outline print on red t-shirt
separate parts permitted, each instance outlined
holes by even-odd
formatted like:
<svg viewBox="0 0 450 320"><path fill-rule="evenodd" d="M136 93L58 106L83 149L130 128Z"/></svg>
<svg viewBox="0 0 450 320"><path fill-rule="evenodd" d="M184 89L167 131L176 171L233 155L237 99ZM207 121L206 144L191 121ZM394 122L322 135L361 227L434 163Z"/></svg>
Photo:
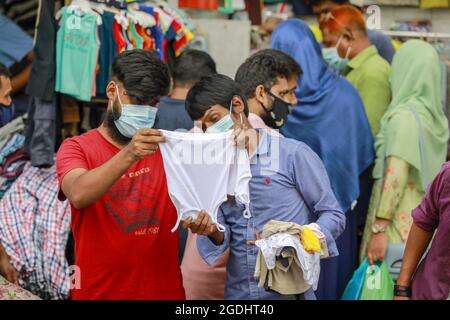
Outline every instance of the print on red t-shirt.
<svg viewBox="0 0 450 320"><path fill-rule="evenodd" d="M175 224L177 219L176 210L169 197L161 154L158 152L153 155L136 162L111 188L104 196L88 207L80 210L72 207L72 230L74 235L76 264L79 268L81 276L81 288L72 290L72 299L185 299L178 259L178 233L170 231ZM73 169L80 168L91 170L102 165L116 155L120 150L111 144L95 129L81 136L66 140L61 147L57 156L57 173L60 184L65 175Z"/></svg>

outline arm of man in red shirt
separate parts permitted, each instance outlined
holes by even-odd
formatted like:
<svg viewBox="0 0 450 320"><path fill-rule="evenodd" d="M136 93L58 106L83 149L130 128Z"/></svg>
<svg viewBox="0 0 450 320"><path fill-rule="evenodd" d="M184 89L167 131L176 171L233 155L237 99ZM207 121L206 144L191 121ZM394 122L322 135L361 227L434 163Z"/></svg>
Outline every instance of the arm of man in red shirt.
<svg viewBox="0 0 450 320"><path fill-rule="evenodd" d="M165 140L160 131L153 129L140 129L134 136L130 143L126 145L123 149L107 162L97 168L90 170L79 168L73 170L67 173L64 177L61 184L61 190L73 206L78 209L82 209L90 205L103 196L120 177L137 161L155 153L158 148L158 143L164 142Z"/></svg>

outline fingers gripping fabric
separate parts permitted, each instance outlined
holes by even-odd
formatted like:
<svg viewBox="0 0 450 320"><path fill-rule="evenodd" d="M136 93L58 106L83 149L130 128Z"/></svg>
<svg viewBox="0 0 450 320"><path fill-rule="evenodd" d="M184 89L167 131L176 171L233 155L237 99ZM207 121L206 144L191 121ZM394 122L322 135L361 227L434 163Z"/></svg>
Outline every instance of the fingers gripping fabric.
<svg viewBox="0 0 450 320"><path fill-rule="evenodd" d="M244 216L250 218L249 201L249 182L251 177L250 164L247 151L236 147L232 139L232 131L224 133L189 133L160 130L166 138L166 142L159 145L162 153L169 193L172 201L177 209L178 217L177 222L172 232L176 231L180 222L191 216L194 221L201 210L205 210L211 217L213 221L217 226L219 231L224 232L225 228L218 222L217 216L220 205L227 200L227 195L234 196L237 202L245 206Z"/></svg>

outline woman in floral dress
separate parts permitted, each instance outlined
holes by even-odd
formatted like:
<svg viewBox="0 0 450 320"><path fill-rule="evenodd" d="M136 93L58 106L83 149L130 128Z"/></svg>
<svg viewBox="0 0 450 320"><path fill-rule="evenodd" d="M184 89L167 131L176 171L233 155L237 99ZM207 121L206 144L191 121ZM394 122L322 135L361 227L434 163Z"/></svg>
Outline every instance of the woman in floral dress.
<svg viewBox="0 0 450 320"><path fill-rule="evenodd" d="M390 82L393 96L392 101L381 121L381 128L375 143L377 155L373 175L375 180L360 254L361 261L367 257L370 264L383 260L389 243L406 243L412 222L411 212L420 202L424 195L426 186L436 174L446 159L448 133L448 122L442 110L440 88L440 66L438 54L432 46L420 40L410 40L402 46L394 58Z"/></svg>

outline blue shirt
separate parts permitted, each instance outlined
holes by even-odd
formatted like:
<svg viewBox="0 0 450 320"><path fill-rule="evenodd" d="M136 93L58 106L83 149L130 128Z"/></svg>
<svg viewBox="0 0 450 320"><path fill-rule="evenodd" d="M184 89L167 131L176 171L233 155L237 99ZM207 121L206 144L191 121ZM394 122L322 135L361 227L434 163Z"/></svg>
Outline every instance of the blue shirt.
<svg viewBox="0 0 450 320"><path fill-rule="evenodd" d="M190 130L194 127L194 123L187 112L185 108L185 101L183 100L173 99L169 97L162 97L158 106L158 110L154 127L157 129L161 129L170 131L174 131L179 129Z"/></svg>
<svg viewBox="0 0 450 320"><path fill-rule="evenodd" d="M345 225L345 217L332 191L326 171L319 157L307 146L301 142L286 138L278 138L262 132L262 138L256 153L251 159L250 204L251 218L247 219L243 217L244 206L234 203L226 202L219 208L218 221L226 227L224 241L220 246L216 246L208 237L201 236L197 238L197 246L200 254L209 265L213 264L229 246L230 254L227 266L227 278L225 292L225 299L244 299L248 300L271 299L283 299L282 295L259 288L254 276L258 247L251 245L247 245L247 241L256 240L255 229L260 235L264 225L272 219L282 221L294 222L300 225L304 225L315 222L319 225L326 238L330 256L338 256L338 251L334 240L343 232ZM314 294L311 290L305 294L305 299L315 299Z"/></svg>
<svg viewBox="0 0 450 320"><path fill-rule="evenodd" d="M381 32L374 30L370 30L369 28L368 32L368 36L371 42L377 49L380 56L384 58L389 64L392 64L392 61L396 51L389 36L386 35Z"/></svg>
<svg viewBox="0 0 450 320"><path fill-rule="evenodd" d="M13 118L15 114L15 107L14 103L10 106L5 106L0 104L0 127L2 127L10 122Z"/></svg>

